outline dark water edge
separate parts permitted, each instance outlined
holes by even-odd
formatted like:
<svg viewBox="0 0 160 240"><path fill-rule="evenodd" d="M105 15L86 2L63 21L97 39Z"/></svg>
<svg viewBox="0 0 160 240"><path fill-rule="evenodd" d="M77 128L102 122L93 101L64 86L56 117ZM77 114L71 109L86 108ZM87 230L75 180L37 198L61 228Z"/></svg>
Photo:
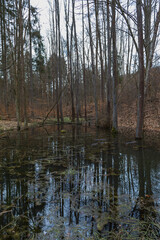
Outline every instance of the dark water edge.
<svg viewBox="0 0 160 240"><path fill-rule="evenodd" d="M122 144L122 139L115 138L103 130L81 127L83 126L47 126L44 128L35 128L14 135L4 139L0 139L0 239L78 239L160 239L160 152L151 148L147 148L141 143L133 143ZM66 131L61 131L63 127Z"/></svg>

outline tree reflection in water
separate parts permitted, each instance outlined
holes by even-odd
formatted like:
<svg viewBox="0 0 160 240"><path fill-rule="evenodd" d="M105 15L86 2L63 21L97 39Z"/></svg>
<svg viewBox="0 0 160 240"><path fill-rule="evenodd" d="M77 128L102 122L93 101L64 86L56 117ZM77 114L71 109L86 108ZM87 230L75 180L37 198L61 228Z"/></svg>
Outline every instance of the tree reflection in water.
<svg viewBox="0 0 160 240"><path fill-rule="evenodd" d="M0 233L1 239L104 239L125 239L130 235L131 239L159 239L160 233L159 218L160 190L160 177L159 175L160 165L159 161L160 153L155 151L144 149L138 146L130 147L120 144L118 140L99 130L89 129L81 127L65 127L68 133L62 134L60 128L47 126L46 130L42 129L34 129L29 132L20 133L15 136L10 136L9 142L1 138L0 165L0 182L1 186L0 191L0 222L1 228Z"/></svg>

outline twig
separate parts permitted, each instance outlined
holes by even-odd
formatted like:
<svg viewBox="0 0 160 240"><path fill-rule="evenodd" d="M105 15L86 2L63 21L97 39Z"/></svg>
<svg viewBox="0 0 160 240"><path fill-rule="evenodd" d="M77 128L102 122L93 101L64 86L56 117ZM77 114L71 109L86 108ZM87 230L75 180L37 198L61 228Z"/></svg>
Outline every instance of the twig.
<svg viewBox="0 0 160 240"><path fill-rule="evenodd" d="M11 210L7 210L9 211L4 211L0 213L0 217L1 216L6 213L11 212L13 211Z"/></svg>
<svg viewBox="0 0 160 240"><path fill-rule="evenodd" d="M4 229L13 224L13 221L11 222L3 227L3 228L0 229L0 231L1 233Z"/></svg>

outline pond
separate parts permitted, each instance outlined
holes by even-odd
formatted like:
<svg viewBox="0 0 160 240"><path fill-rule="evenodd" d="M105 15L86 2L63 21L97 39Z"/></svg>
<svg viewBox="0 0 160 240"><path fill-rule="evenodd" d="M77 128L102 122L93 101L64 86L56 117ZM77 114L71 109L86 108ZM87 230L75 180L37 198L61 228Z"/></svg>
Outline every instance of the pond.
<svg viewBox="0 0 160 240"><path fill-rule="evenodd" d="M139 143L126 144L104 131L80 126L62 126L55 125L42 128L33 128L28 131L9 135L5 138L0 138L0 239L13 239L17 240L22 239L51 239L55 240L66 239L86 239L90 240L97 239L160 239L160 152L155 150L146 148Z"/></svg>

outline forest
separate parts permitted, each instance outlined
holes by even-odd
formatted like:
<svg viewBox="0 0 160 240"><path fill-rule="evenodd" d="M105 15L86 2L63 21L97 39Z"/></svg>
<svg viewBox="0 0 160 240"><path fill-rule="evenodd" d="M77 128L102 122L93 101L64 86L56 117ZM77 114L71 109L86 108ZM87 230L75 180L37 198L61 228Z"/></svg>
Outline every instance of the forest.
<svg viewBox="0 0 160 240"><path fill-rule="evenodd" d="M1 0L0 5L0 80L1 95L0 98L1 118L8 120L16 119L17 123L17 129L21 129L22 123L26 128L28 123L33 119L49 117L57 119L57 122L64 122L64 117L69 117L72 122L79 122L79 118L86 121L91 118L97 126L101 124L101 119L106 128L109 128L116 132L118 131L118 120L121 115L122 109L124 105L130 107L133 102L136 103L136 138L142 138L143 132L145 113L145 105L150 96L158 97L159 84L154 79L159 77L160 69L159 50L160 52L159 38L160 4L158 0L143 0L131 1L133 0L122 1L82 0L48 1L49 13L49 20L48 25L50 29L46 40L41 33L41 27L38 6L33 8L31 0ZM48 41L48 49L46 49L45 42Z"/></svg>
<svg viewBox="0 0 160 240"><path fill-rule="evenodd" d="M13 0L0 0L0 240L124 240L128 239L145 240L160 240L160 105L160 0ZM47 15L43 16L45 10L39 7L47 3ZM43 21L48 22L44 29Z"/></svg>

